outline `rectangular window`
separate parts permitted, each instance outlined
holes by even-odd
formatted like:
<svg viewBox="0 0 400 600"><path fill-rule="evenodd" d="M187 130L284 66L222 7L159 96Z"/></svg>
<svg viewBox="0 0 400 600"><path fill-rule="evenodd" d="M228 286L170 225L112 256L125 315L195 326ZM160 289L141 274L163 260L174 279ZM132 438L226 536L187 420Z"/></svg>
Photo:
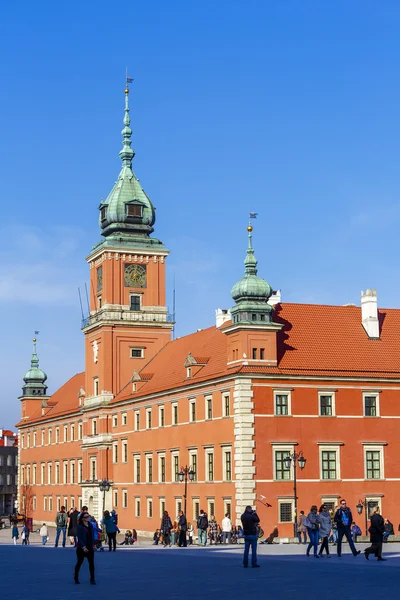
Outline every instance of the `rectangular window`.
<svg viewBox="0 0 400 600"><path fill-rule="evenodd" d="M163 516L163 514L166 509L166 503L165 498L160 498L160 518L164 517Z"/></svg>
<svg viewBox="0 0 400 600"><path fill-rule="evenodd" d="M147 483L152 483L153 479L153 460L151 456L147 456L146 459L146 468L147 474L146 472L147 478L146 477Z"/></svg>
<svg viewBox="0 0 400 600"><path fill-rule="evenodd" d="M55 466L55 483L58 484L60 483L60 467L59 463L56 463Z"/></svg>
<svg viewBox="0 0 400 600"><path fill-rule="evenodd" d="M190 454L191 466L194 473L194 476L193 481L197 481L197 453L195 452L191 452Z"/></svg>
<svg viewBox="0 0 400 600"><path fill-rule="evenodd" d="M289 398L288 394L275 394L275 414L278 415L289 415Z"/></svg>
<svg viewBox="0 0 400 600"><path fill-rule="evenodd" d="M193 520L196 521L198 519L200 511L200 503L199 499L193 499Z"/></svg>
<svg viewBox="0 0 400 600"><path fill-rule="evenodd" d="M141 205L133 204L128 204L127 207L127 216L141 218L142 216L142 207Z"/></svg>
<svg viewBox="0 0 400 600"><path fill-rule="evenodd" d="M224 451L224 478L227 482L232 480L232 454L230 450L228 451Z"/></svg>
<svg viewBox="0 0 400 600"><path fill-rule="evenodd" d="M144 358L144 349L142 348L130 348L130 357L133 358Z"/></svg>
<svg viewBox="0 0 400 600"><path fill-rule="evenodd" d="M68 462L64 462L63 465L63 480L64 484L67 484L68 482Z"/></svg>
<svg viewBox="0 0 400 600"><path fill-rule="evenodd" d="M113 415L112 418L112 425L113 427L117 427L118 425L118 415Z"/></svg>
<svg viewBox="0 0 400 600"><path fill-rule="evenodd" d="M179 404L175 403L173 404L172 405L172 424L174 425L178 425L178 405Z"/></svg>
<svg viewBox="0 0 400 600"><path fill-rule="evenodd" d="M97 420L94 418L92 418L92 435L97 435Z"/></svg>
<svg viewBox="0 0 400 600"><path fill-rule="evenodd" d="M161 455L159 458L159 480L162 484L163 483L166 481L166 459L164 455Z"/></svg>
<svg viewBox="0 0 400 600"><path fill-rule="evenodd" d="M41 445L44 446L45 444L45 432L44 428L41 432Z"/></svg>
<svg viewBox="0 0 400 600"><path fill-rule="evenodd" d="M366 450L366 479L381 479L381 452L376 450Z"/></svg>
<svg viewBox="0 0 400 600"><path fill-rule="evenodd" d="M140 507L140 500L139 498L135 498L135 515L136 517L140 517L140 512L141 514Z"/></svg>
<svg viewBox="0 0 400 600"><path fill-rule="evenodd" d="M37 434L35 431L33 434L33 447L36 447L37 441Z"/></svg>
<svg viewBox="0 0 400 600"><path fill-rule="evenodd" d="M94 377L93 379L93 383L94 385L93 390L94 396L97 396L99 393L99 381L98 377Z"/></svg>
<svg viewBox="0 0 400 600"><path fill-rule="evenodd" d="M153 514L153 503L152 499L148 498L147 501L147 516L150 518L152 518Z"/></svg>
<svg viewBox="0 0 400 600"><path fill-rule="evenodd" d="M37 483L37 466L35 463L33 466L33 485L36 485Z"/></svg>
<svg viewBox="0 0 400 600"><path fill-rule="evenodd" d="M121 418L122 426L126 426L127 424L127 413L122 413Z"/></svg>
<svg viewBox="0 0 400 600"><path fill-rule="evenodd" d="M45 477L45 465L43 462L41 465L41 483L43 486L46 482Z"/></svg>
<svg viewBox="0 0 400 600"><path fill-rule="evenodd" d="M55 440L56 444L58 444L60 440L59 432L59 428L57 427L55 430ZM29 446L30 437L28 433L28 435L28 448Z"/></svg>
<svg viewBox="0 0 400 600"><path fill-rule="evenodd" d="M53 483L52 478L52 463L48 464L48 484L52 485L51 484Z"/></svg>
<svg viewBox="0 0 400 600"><path fill-rule="evenodd" d="M128 494L127 490L122 490L122 504L123 508L127 508L128 506Z"/></svg>
<svg viewBox="0 0 400 600"><path fill-rule="evenodd" d="M114 442L113 445L113 463L116 464L118 463L118 442Z"/></svg>
<svg viewBox="0 0 400 600"><path fill-rule="evenodd" d="M134 427L135 431L139 431L140 429L140 411L135 411Z"/></svg>
<svg viewBox="0 0 400 600"><path fill-rule="evenodd" d="M320 394L319 397L320 411L320 415L323 416L333 416L333 399L332 395Z"/></svg>
<svg viewBox="0 0 400 600"><path fill-rule="evenodd" d="M223 397L223 416L227 417L230 416L230 398L229 394L224 394Z"/></svg>
<svg viewBox="0 0 400 600"><path fill-rule="evenodd" d="M81 422L79 422L78 425L78 440L82 440L83 431L83 427Z"/></svg>
<svg viewBox="0 0 400 600"><path fill-rule="evenodd" d="M279 522L284 523L289 523L293 522L293 502L284 501L280 501L279 504Z"/></svg>
<svg viewBox="0 0 400 600"><path fill-rule="evenodd" d="M80 459L78 462L78 481L80 484L83 480L83 463Z"/></svg>
<svg viewBox="0 0 400 600"><path fill-rule="evenodd" d="M127 440L123 440L122 443L122 461L123 463L127 463L128 461L128 444Z"/></svg>
<svg viewBox="0 0 400 600"><path fill-rule="evenodd" d="M48 444L51 445L52 443L52 430L53 429L49 428L48 433Z"/></svg>
<svg viewBox="0 0 400 600"><path fill-rule="evenodd" d="M208 419L212 419L213 414L212 413L212 398L210 397L206 399L206 418Z"/></svg>
<svg viewBox="0 0 400 600"><path fill-rule="evenodd" d="M136 483L140 483L141 479L140 464L140 457L135 457L134 466L134 480Z"/></svg>
<svg viewBox="0 0 400 600"><path fill-rule="evenodd" d="M264 348L260 348L260 360L264 360L265 353L265 349ZM261 316L263 316L262 314ZM262 318L261 320L263 320Z"/></svg>
<svg viewBox="0 0 400 600"><path fill-rule="evenodd" d="M231 518L231 500L224 500L224 514L228 514L228 517Z"/></svg>
<svg viewBox="0 0 400 600"><path fill-rule="evenodd" d="M33 500L32 505L33 511L36 511L37 505L36 496L33 496Z"/></svg>
<svg viewBox="0 0 400 600"><path fill-rule="evenodd" d="M70 435L71 441L75 441L75 425L73 424L71 424L70 429Z"/></svg>
<svg viewBox="0 0 400 600"><path fill-rule="evenodd" d="M66 424L64 427L64 433L63 440L64 442L68 442L68 427Z"/></svg>
<svg viewBox="0 0 400 600"><path fill-rule="evenodd" d="M114 500L114 507L117 508L118 506L118 490L116 489L113 494Z"/></svg>
<svg viewBox="0 0 400 600"><path fill-rule="evenodd" d="M176 499L175 513L178 517L182 509L182 500L180 499Z"/></svg>
<svg viewBox="0 0 400 600"><path fill-rule="evenodd" d="M159 427L164 427L165 424L164 419L164 406L159 406Z"/></svg>
<svg viewBox="0 0 400 600"><path fill-rule="evenodd" d="M140 311L141 309L141 299L139 295L131 295L130 298L130 310L133 311Z"/></svg>
<svg viewBox="0 0 400 600"><path fill-rule="evenodd" d="M321 455L322 461L322 470L321 468L322 475L322 479L337 479L337 474L336 459L337 455L336 451L322 451Z"/></svg>
<svg viewBox="0 0 400 600"><path fill-rule="evenodd" d="M48 502L47 503L47 498L46 496L43 498L44 502L44 511L47 512Z"/></svg>
<svg viewBox="0 0 400 600"><path fill-rule="evenodd" d="M72 484L76 483L75 470L75 461L71 461L70 466L70 474L71 484Z"/></svg>
<svg viewBox="0 0 400 600"><path fill-rule="evenodd" d="M152 427L152 410L151 408L147 408L146 411L146 427L147 429L151 429Z"/></svg>
<svg viewBox="0 0 400 600"><path fill-rule="evenodd" d="M172 481L179 482L179 471L180 473L179 464L179 453L178 455L177 453L172 455L172 462L173 474Z"/></svg>
<svg viewBox="0 0 400 600"><path fill-rule="evenodd" d="M190 411L190 422L195 422L196 420L196 402L193 398L193 400L190 400L190 405L189 403Z"/></svg>
<svg viewBox="0 0 400 600"><path fill-rule="evenodd" d="M206 455L206 469L207 481L213 481L214 479L214 457L213 452L207 452Z"/></svg>
<svg viewBox="0 0 400 600"><path fill-rule="evenodd" d="M209 518L214 517L215 515L215 500L213 499L209 499L208 502L208 514Z"/></svg>
<svg viewBox="0 0 400 600"><path fill-rule="evenodd" d="M90 461L90 465L91 469L90 468L91 473L91 477L92 481L96 481L97 479L97 462L95 457L91 457Z"/></svg>
<svg viewBox="0 0 400 600"><path fill-rule="evenodd" d="M379 416L378 413L378 396L376 395L364 395L364 415L366 416L370 416L374 417Z"/></svg>
<svg viewBox="0 0 400 600"><path fill-rule="evenodd" d="M286 450L274 450L275 458L275 480L291 480L291 469L285 466L284 459L290 455L290 451Z"/></svg>
<svg viewBox="0 0 400 600"><path fill-rule="evenodd" d="M256 348L252 348L252 359L255 359L253 360L257 359L257 350Z"/></svg>

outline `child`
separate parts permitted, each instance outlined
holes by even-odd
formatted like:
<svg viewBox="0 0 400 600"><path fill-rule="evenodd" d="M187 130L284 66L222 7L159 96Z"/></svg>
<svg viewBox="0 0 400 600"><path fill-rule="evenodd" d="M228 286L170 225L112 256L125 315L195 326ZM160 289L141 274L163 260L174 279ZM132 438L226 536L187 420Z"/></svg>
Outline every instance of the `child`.
<svg viewBox="0 0 400 600"><path fill-rule="evenodd" d="M12 529L12 538L15 546L17 543L17 541L19 537L19 533L17 524L14 522Z"/></svg>
<svg viewBox="0 0 400 600"><path fill-rule="evenodd" d="M154 534L153 539L153 545L158 545L160 540L160 529L157 529Z"/></svg>
<svg viewBox="0 0 400 600"><path fill-rule="evenodd" d="M48 529L46 524L44 522L40 530L40 535L42 539L42 545L46 545L46 544L48 540Z"/></svg>
<svg viewBox="0 0 400 600"><path fill-rule="evenodd" d="M190 523L189 522L187 532L189 545L192 545L193 543L194 529L192 524Z"/></svg>

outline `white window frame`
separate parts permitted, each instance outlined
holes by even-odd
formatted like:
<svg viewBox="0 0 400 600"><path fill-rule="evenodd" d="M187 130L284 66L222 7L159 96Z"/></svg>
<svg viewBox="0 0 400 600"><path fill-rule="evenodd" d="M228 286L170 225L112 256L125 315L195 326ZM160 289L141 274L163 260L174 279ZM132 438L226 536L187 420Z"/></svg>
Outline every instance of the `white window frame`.
<svg viewBox="0 0 400 600"><path fill-rule="evenodd" d="M134 431L140 431L140 410L136 410L134 413Z"/></svg>
<svg viewBox="0 0 400 600"><path fill-rule="evenodd" d="M64 484L68 484L68 461L63 461L63 482Z"/></svg>
<svg viewBox="0 0 400 600"><path fill-rule="evenodd" d="M112 418L112 427L114 428L118 426L118 415L113 415Z"/></svg>
<svg viewBox="0 0 400 600"><path fill-rule="evenodd" d="M190 467L193 467L193 458L195 455L196 459L196 464L195 479L192 481L198 481L198 453L197 449L193 449L189 450L190 463Z"/></svg>
<svg viewBox="0 0 400 600"><path fill-rule="evenodd" d="M275 389L273 390L274 412L274 416L281 417L292 416L292 405L291 390L285 389ZM286 395L288 398L288 414L286 415L281 415L277 414L276 409L276 400L278 395Z"/></svg>
<svg viewBox="0 0 400 600"><path fill-rule="evenodd" d="M127 424L127 413L125 412L121 414L121 424L122 426L126 426Z"/></svg>
<svg viewBox="0 0 400 600"><path fill-rule="evenodd" d="M140 517L141 509L140 497L135 497L135 516L136 518Z"/></svg>
<svg viewBox="0 0 400 600"><path fill-rule="evenodd" d="M97 462L96 457L92 457L94 456L90 457L90 480L97 480ZM93 476L93 472L94 470L94 478ZM94 469L93 470L93 465L94 465Z"/></svg>
<svg viewBox="0 0 400 600"><path fill-rule="evenodd" d="M132 294L129 294L129 307L131 307L131 299L132 297L139 298L139 307L140 305L139 312L142 308L142 298L141 294L134 293L130 293ZM132 310L134 312L138 312L137 310L129 309Z"/></svg>
<svg viewBox="0 0 400 600"><path fill-rule="evenodd" d="M375 444L363 443L364 467L364 475L365 481L371 482L376 481L381 481L385 479L385 474L384 467L385 461L384 452L384 448L386 444L379 444L373 443ZM380 478L372 479L367 479L367 457L366 455L367 451L379 451L380 455L379 457L380 463Z"/></svg>
<svg viewBox="0 0 400 600"><path fill-rule="evenodd" d="M53 481L52 473L53 474L52 468L52 464L50 461L47 465L47 483L48 485L52 485Z"/></svg>
<svg viewBox="0 0 400 600"><path fill-rule="evenodd" d="M48 508L51 513L53 510L53 500L52 496L49 496L48 499Z"/></svg>
<svg viewBox="0 0 400 600"><path fill-rule="evenodd" d="M128 490L126 489L122 489L122 508L128 508Z"/></svg>
<svg viewBox="0 0 400 600"><path fill-rule="evenodd" d="M112 460L113 464L118 464L118 441L114 441L112 445Z"/></svg>
<svg viewBox="0 0 400 600"><path fill-rule="evenodd" d="M196 398L190 398L189 401L189 422L192 423L196 422L197 420L197 413L196 402ZM195 418L193 419L193 407L194 405Z"/></svg>
<svg viewBox="0 0 400 600"><path fill-rule="evenodd" d="M83 434L83 424L84 423L80 422L78 424L78 441L81 440L82 440Z"/></svg>
<svg viewBox="0 0 400 600"><path fill-rule="evenodd" d="M228 499L224 499L224 517L228 512L229 516L229 517L232 521L232 500L227 498Z"/></svg>
<svg viewBox="0 0 400 600"><path fill-rule="evenodd" d="M193 519L191 520L195 521L197 520L200 510L200 499L198 498L193 498L192 501L192 511Z"/></svg>
<svg viewBox="0 0 400 600"><path fill-rule="evenodd" d="M151 498L147 498L146 504L147 512L147 518L153 518L154 514L154 510L153 499ZM150 504L151 506L151 516L150 513Z"/></svg>
<svg viewBox="0 0 400 600"><path fill-rule="evenodd" d="M37 434L35 430L33 433L33 447L36 447L37 438Z"/></svg>
<svg viewBox="0 0 400 600"><path fill-rule="evenodd" d="M180 462L179 451L172 451L171 454L171 483L175 483L179 482L179 476L177 480L176 478L175 471L175 458L179 459L178 460L177 462L178 466L178 474L180 470L179 466Z"/></svg>
<svg viewBox="0 0 400 600"><path fill-rule="evenodd" d="M32 507L33 511L36 511L37 507L37 501L36 496L37 495L33 496L32 503Z"/></svg>
<svg viewBox="0 0 400 600"><path fill-rule="evenodd" d="M71 484L75 484L76 482L76 464L74 460L71 460L70 463L70 482Z"/></svg>
<svg viewBox="0 0 400 600"><path fill-rule="evenodd" d="M212 420L214 415L213 414L213 399L212 395L209 395L205 396L205 420ZM208 405L209 401L211 404L211 417L208 416Z"/></svg>
<svg viewBox="0 0 400 600"><path fill-rule="evenodd" d="M276 457L275 455L277 451L282 452L287 452L291 455L294 451L295 447L293 444L283 443L273 443L272 446L272 459L273 463L272 468L273 476L273 480L281 483L291 481L294 479L294 474L293 461L291 464L289 475L289 479L278 479L276 469Z"/></svg>
<svg viewBox="0 0 400 600"><path fill-rule="evenodd" d="M164 452L160 452L162 453L158 453L158 482L161 483L166 483L167 479L166 459L166 453ZM161 464L162 459L164 459L164 469L165 481L162 481L161 476L162 471Z"/></svg>
<svg viewBox="0 0 400 600"><path fill-rule="evenodd" d="M73 422L70 426L70 437L71 441L75 441L75 425Z"/></svg>
<svg viewBox="0 0 400 600"><path fill-rule="evenodd" d="M55 430L55 443L58 444L60 443L60 431L59 427L56 427ZM29 448L30 437L29 433L28 436L28 446Z"/></svg>
<svg viewBox="0 0 400 600"><path fill-rule="evenodd" d="M59 512L61 508L61 497L57 496L56 500L57 512Z"/></svg>
<svg viewBox="0 0 400 600"><path fill-rule="evenodd" d="M127 462L128 464L128 441L126 440L122 440L121 445L122 446L121 451L121 462L126 464Z"/></svg>
<svg viewBox="0 0 400 600"><path fill-rule="evenodd" d="M293 524L294 523L295 515L294 513L295 509L294 503L294 499L290 498L278 498L278 511L277 520L278 524L292 523ZM292 509L291 507L292 519L289 521L281 521L281 504L291 504Z"/></svg>
<svg viewBox="0 0 400 600"><path fill-rule="evenodd" d="M32 473L32 481L33 485L36 485L37 483L37 465L35 464L33 464Z"/></svg>
<svg viewBox="0 0 400 600"><path fill-rule="evenodd" d="M48 432L48 445L52 445L53 440L52 435L52 429L53 428L49 427Z"/></svg>
<svg viewBox="0 0 400 600"><path fill-rule="evenodd" d="M230 446L224 446L222 449L223 474L223 481L228 482L232 482L234 478L233 475L233 456L232 447ZM230 454L230 466L231 476L229 480L227 477L226 460L226 456L229 452Z"/></svg>
<svg viewBox="0 0 400 600"><path fill-rule="evenodd" d="M63 428L63 443L68 442L68 425L64 425Z"/></svg>
<svg viewBox="0 0 400 600"><path fill-rule="evenodd" d="M118 508L118 489L114 489L113 492L113 504L115 508Z"/></svg>
<svg viewBox="0 0 400 600"><path fill-rule="evenodd" d="M81 483L83 478L83 462L82 460L78 460L78 475L77 473L78 479L78 483Z"/></svg>
<svg viewBox="0 0 400 600"><path fill-rule="evenodd" d="M216 508L215 503L215 498L213 497L209 497L211 498L207 498L207 511L208 517L210 520L213 515L215 517ZM211 510L211 504L213 504L214 508L215 509Z"/></svg>
<svg viewBox="0 0 400 600"><path fill-rule="evenodd" d="M144 348L142 347L130 347L130 358L133 359L143 359L144 357ZM140 356L133 356L133 355L134 351L135 353L140 352Z"/></svg>
<svg viewBox="0 0 400 600"><path fill-rule="evenodd" d="M141 458L140 454L134 454L134 483L138 483L137 484L141 483ZM138 467L137 469L138 463L139 461L139 481L137 481L138 471Z"/></svg>
<svg viewBox="0 0 400 600"><path fill-rule="evenodd" d="M363 391L362 395L363 409L363 416L367 418L375 418L380 417L380 396L379 392L371 391ZM367 415L365 413L365 401L366 397L375 397L376 399L376 414L375 416Z"/></svg>
<svg viewBox="0 0 400 600"><path fill-rule="evenodd" d="M154 464L153 457L152 453L150 453L145 455L146 467L146 483L150 483L150 484L154 482ZM152 479L151 483L149 480L150 474L150 459L152 460L151 464L152 468L151 469Z"/></svg>
<svg viewBox="0 0 400 600"><path fill-rule="evenodd" d="M319 475L321 482L337 481L341 479L341 469L340 452L341 444L319 444ZM323 467L322 463L323 461L322 457L322 453L327 451L328 452L336 452L336 479L323 479Z"/></svg>
<svg viewBox="0 0 400 600"><path fill-rule="evenodd" d="M179 512L183 510L183 501L182 497L175 497L175 512L176 520L180 519L179 518Z"/></svg>
<svg viewBox="0 0 400 600"><path fill-rule="evenodd" d="M46 467L45 463L41 463L41 485L45 485Z"/></svg>
<svg viewBox="0 0 400 600"><path fill-rule="evenodd" d="M159 508L160 512L159 517L162 518L163 516L163 514L166 508L166 501L165 497L160 497L159 500Z"/></svg>
<svg viewBox="0 0 400 600"><path fill-rule="evenodd" d="M92 418L91 421L91 435L97 435L97 418Z"/></svg>
<svg viewBox="0 0 400 600"><path fill-rule="evenodd" d="M165 427L165 406L163 405L159 405L158 410L158 427L161 428Z"/></svg>
<svg viewBox="0 0 400 600"><path fill-rule="evenodd" d="M47 512L48 504L48 500L46 496L44 496L43 499L43 506L44 512Z"/></svg>
<svg viewBox="0 0 400 600"><path fill-rule="evenodd" d="M214 448L206 448L205 451L205 481L207 482L211 482L215 481L215 463ZM214 456L213 457L213 477L211 480L209 477L208 460L208 456L210 455Z"/></svg>
<svg viewBox="0 0 400 600"><path fill-rule="evenodd" d="M99 378L97 377L93 377L93 395L95 396L99 395Z"/></svg>
<svg viewBox="0 0 400 600"><path fill-rule="evenodd" d="M150 430L151 429L152 429L153 422L152 415L152 407L147 407L146 410L146 429Z"/></svg>
<svg viewBox="0 0 400 600"><path fill-rule="evenodd" d="M178 425L179 423L179 407L178 402L173 402L171 405L171 421L172 425ZM175 422L175 412L174 408L176 407L176 414L177 418Z"/></svg>
<svg viewBox="0 0 400 600"><path fill-rule="evenodd" d="M318 412L319 416L324 417L332 417L336 416L336 403L335 392L328 390L319 390L318 393ZM332 415L322 415L321 410L321 397L323 397L324 396L331 396L332 400Z"/></svg>
<svg viewBox="0 0 400 600"><path fill-rule="evenodd" d="M45 429L42 429L41 432L41 445L44 446L45 444Z"/></svg>
<svg viewBox="0 0 400 600"><path fill-rule="evenodd" d="M230 417L231 415L230 397L230 393L228 392L223 392L222 395L222 413L223 417ZM228 399L229 410L229 414L226 414L226 399Z"/></svg>
<svg viewBox="0 0 400 600"><path fill-rule="evenodd" d="M55 484L60 484L60 462L58 461L56 462L55 463L55 467L54 480Z"/></svg>

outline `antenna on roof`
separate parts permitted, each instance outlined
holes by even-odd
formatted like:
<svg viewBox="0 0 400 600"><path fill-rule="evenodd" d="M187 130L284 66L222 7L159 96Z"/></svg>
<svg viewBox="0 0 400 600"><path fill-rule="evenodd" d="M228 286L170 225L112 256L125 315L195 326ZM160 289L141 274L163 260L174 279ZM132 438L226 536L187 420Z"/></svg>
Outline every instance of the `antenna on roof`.
<svg viewBox="0 0 400 600"><path fill-rule="evenodd" d="M87 303L88 310L88 314L90 314L90 306L89 302L87 286L86 281L85 283L85 288Z"/></svg>
<svg viewBox="0 0 400 600"><path fill-rule="evenodd" d="M81 310L82 322L84 319L84 315L82 303L80 288L78 286L78 291L80 306Z"/></svg>

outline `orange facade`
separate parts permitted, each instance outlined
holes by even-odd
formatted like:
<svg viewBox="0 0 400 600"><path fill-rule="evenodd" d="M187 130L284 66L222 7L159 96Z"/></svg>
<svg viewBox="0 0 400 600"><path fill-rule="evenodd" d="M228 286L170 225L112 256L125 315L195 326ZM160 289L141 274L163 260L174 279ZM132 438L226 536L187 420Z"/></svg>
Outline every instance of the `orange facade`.
<svg viewBox="0 0 400 600"><path fill-rule="evenodd" d="M250 233L244 284L237 285L237 310L232 320L173 341L170 336L173 324L166 307L165 271L168 251L150 236L155 212L130 168L128 120L125 115L123 170L109 199L100 205L104 241L97 245L87 259L90 273L90 313L83 323L86 355L84 372L73 377L52 396L47 396L45 386L36 391L37 373L30 371L21 401L20 441L20 486L29 486L33 497L32 514L35 521L52 523L59 505L86 505L98 517L104 507L118 510L121 527L151 533L159 526L161 512L166 508L174 518L184 505L184 484L179 482L181 467L192 466L196 480L187 484L187 518L194 521L201 507L220 521L228 511L236 522L247 503L258 507L265 532L277 525L281 536L292 536L295 511L293 484L294 471L283 462L289 454L302 452L307 461L304 470L297 469L298 509L307 511L312 503L335 502L344 495L352 509L360 501L380 504L384 515L395 521L400 479L397 468L400 373L398 334L400 323L400 310L374 310L375 292L367 291L370 312L366 317L362 308L288 304L270 300L272 289L258 277ZM98 483L107 478L111 489L103 495ZM264 497L273 507L263 507ZM118 224L122 232L114 235Z"/></svg>

